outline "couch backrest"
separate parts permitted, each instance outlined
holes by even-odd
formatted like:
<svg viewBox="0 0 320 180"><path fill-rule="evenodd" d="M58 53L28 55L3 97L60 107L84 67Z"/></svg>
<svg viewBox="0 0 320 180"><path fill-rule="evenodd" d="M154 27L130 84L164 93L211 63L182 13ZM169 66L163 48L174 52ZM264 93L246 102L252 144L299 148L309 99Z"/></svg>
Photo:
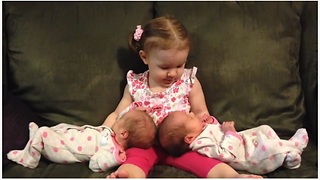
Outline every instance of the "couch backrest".
<svg viewBox="0 0 320 180"><path fill-rule="evenodd" d="M204 88L205 95L210 112L221 120L235 120L239 130L263 124L269 124L279 132L290 133L303 125L302 123L305 119L305 97L317 99L317 66L312 66L317 64L317 22L317 3L306 4L302 2L243 2L157 2L155 6L156 17L168 14L172 14L183 22L193 37L193 46L189 61L190 66L195 65L199 67L198 76ZM307 78L309 82L307 96L304 95L301 80L299 63L303 63L304 68L303 72L305 77L304 82ZM317 125L317 118L312 118L313 125ZM311 49L306 50L302 45ZM302 56L300 50L304 49ZM309 109L314 108L309 104Z"/></svg>
<svg viewBox="0 0 320 180"><path fill-rule="evenodd" d="M136 56L131 53L127 46L129 34L134 31L137 24L148 21L152 18L152 2L146 2L27 2L8 2L4 4L5 10L4 14L6 22L5 26L8 54L8 85L13 93L29 105L39 116L53 122L64 122L76 124L88 123L94 125L100 125L109 113L114 110L122 94L126 72L132 64L143 65Z"/></svg>
<svg viewBox="0 0 320 180"><path fill-rule="evenodd" d="M293 2L31 2L4 2L4 31L7 56L5 75L10 91L27 103L39 116L55 123L60 122L99 125L109 113L114 110L122 95L126 73L130 68L142 73L146 68L136 55L131 53L127 45L128 36L138 24L142 24L154 17L170 14L181 20L192 36L193 44L187 66L195 66L199 68L197 75L202 84L209 111L220 120L234 120L239 130L253 127L264 124L269 124L277 131L286 135L291 134L298 128L304 126L303 122L306 118L305 97L310 100L316 95L313 91L318 86L314 78L315 68L311 69L312 73L306 73L317 61L314 55L318 48L307 38L316 36L316 15L315 3ZM301 45L307 46L311 44L312 54L306 49L301 50ZM300 65L302 61L304 68L300 77ZM305 15L307 6L312 15Z"/></svg>

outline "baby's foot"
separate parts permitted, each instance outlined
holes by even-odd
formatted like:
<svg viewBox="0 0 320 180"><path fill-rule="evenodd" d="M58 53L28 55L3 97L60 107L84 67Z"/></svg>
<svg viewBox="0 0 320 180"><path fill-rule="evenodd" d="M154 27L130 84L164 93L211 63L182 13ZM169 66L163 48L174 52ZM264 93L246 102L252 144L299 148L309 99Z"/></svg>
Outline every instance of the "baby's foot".
<svg viewBox="0 0 320 180"><path fill-rule="evenodd" d="M23 150L14 150L10 151L7 155L7 158L17 163L29 168L33 168L32 169L37 167L40 159L40 153L36 151L32 151L31 154L25 149Z"/></svg>
<svg viewBox="0 0 320 180"><path fill-rule="evenodd" d="M30 122L29 125L29 139L32 139L34 136L36 132L39 128L37 124L33 122Z"/></svg>
<svg viewBox="0 0 320 180"><path fill-rule="evenodd" d="M263 177L259 175L249 174L240 174L239 173L238 178L263 178Z"/></svg>
<svg viewBox="0 0 320 180"><path fill-rule="evenodd" d="M300 148L302 151L307 145L309 140L307 131L305 130L307 129L301 128L299 129L298 129L294 135L290 138L290 140L295 142L295 146Z"/></svg>
<svg viewBox="0 0 320 180"><path fill-rule="evenodd" d="M297 152L292 151L288 153L283 163L283 166L289 169L295 169L300 167L301 161L301 157L299 153Z"/></svg>
<svg viewBox="0 0 320 180"><path fill-rule="evenodd" d="M107 176L106 178L128 178L129 176L128 172L121 170L118 171L118 170L114 172Z"/></svg>

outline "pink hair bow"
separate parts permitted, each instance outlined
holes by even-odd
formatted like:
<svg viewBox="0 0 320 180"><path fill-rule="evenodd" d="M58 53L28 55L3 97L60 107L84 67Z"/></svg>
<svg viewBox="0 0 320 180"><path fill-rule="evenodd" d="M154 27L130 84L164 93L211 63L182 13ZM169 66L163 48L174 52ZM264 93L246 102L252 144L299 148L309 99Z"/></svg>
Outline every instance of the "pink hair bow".
<svg viewBox="0 0 320 180"><path fill-rule="evenodd" d="M141 25L138 25L135 31L134 35L134 39L137 41L139 41L142 35L143 31L143 28L142 30Z"/></svg>

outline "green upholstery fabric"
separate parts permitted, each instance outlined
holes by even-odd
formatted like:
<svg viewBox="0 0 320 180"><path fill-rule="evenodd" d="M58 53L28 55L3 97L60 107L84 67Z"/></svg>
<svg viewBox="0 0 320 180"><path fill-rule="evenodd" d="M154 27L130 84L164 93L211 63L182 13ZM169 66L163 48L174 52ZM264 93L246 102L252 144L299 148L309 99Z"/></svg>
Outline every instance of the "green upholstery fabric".
<svg viewBox="0 0 320 180"><path fill-rule="evenodd" d="M127 44L129 34L135 30L136 25L142 24L155 17L168 14L173 15L182 21L192 36L192 46L187 67L198 66L197 76L202 85L210 113L222 121L235 120L237 131L265 124L271 125L282 138L289 138L299 127L306 127L310 136L310 142L302 155L301 167L294 170L280 168L264 177L291 178L318 177L318 149L317 145L318 105L318 68L318 37L317 33L318 11L318 2L167 2L163 1L145 2L3 2L3 83L8 87L8 91L24 103L36 116L41 118L43 124L52 125L62 122L80 125L86 124L100 125L109 113L113 111L121 98L126 81L125 76L129 68L139 73L147 69L139 58L130 51ZM67 165L53 163L43 158L37 168L29 169L12 162L2 168L4 178L33 177L42 177L103 178L113 170L102 173L95 173L90 170L87 163L79 163ZM188 177L194 178L194 175L166 165L157 165L149 172L149 177L183 178ZM4 145L14 140L14 136L9 139L3 139Z"/></svg>
<svg viewBox="0 0 320 180"><path fill-rule="evenodd" d="M303 15L301 19L301 23L304 28L302 32L301 46L300 51L300 68L302 83L303 90L305 95L305 103L307 115L306 117L307 121L304 121L305 126L309 127L309 133L315 139L319 138L318 137L318 77L318 33L318 29L313 27L316 27L318 23L317 16L317 2L313 2L305 5L305 8L303 12ZM318 141L315 142L318 143Z"/></svg>
<svg viewBox="0 0 320 180"><path fill-rule="evenodd" d="M183 22L193 38L193 45L192 52L189 58L189 64L198 66L198 77L202 84L209 109L220 121L229 120L235 120L237 129L245 129L268 123L278 132L294 133L293 131L302 126L305 111L299 73L299 46L301 30L299 17L301 13L300 4L293 5L287 2L183 2L158 2L156 6L157 16L172 14Z"/></svg>
<svg viewBox="0 0 320 180"><path fill-rule="evenodd" d="M86 2L36 2L20 3L12 2L5 4L5 15L7 19L6 28L8 39L9 62L11 90L14 94L30 105L33 110L41 117L55 123L63 122L81 125L85 124L100 125L109 113L114 110L123 92L120 82L124 79L127 69L122 65L128 61L134 61L134 57L127 47L129 34L133 31L138 23L145 22L152 18L152 3L122 2L98 2L94 3Z"/></svg>

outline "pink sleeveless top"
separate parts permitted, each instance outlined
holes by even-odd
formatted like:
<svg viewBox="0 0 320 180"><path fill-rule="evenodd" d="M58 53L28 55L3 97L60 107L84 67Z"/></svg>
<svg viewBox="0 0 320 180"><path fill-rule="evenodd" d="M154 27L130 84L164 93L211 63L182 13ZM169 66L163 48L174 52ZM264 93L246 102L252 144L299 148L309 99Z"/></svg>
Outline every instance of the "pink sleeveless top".
<svg viewBox="0 0 320 180"><path fill-rule="evenodd" d="M197 69L195 66L193 69L184 69L184 72L181 78L163 92L157 93L152 92L149 88L148 79L149 71L145 71L144 73L136 74L131 70L127 72L127 82L129 87L129 91L134 101L134 103L124 111L124 113L133 108L138 107L145 107L149 109L148 112L153 119L157 126L159 125L169 112L176 111L183 111L188 112L190 111L189 94L193 86Z"/></svg>

